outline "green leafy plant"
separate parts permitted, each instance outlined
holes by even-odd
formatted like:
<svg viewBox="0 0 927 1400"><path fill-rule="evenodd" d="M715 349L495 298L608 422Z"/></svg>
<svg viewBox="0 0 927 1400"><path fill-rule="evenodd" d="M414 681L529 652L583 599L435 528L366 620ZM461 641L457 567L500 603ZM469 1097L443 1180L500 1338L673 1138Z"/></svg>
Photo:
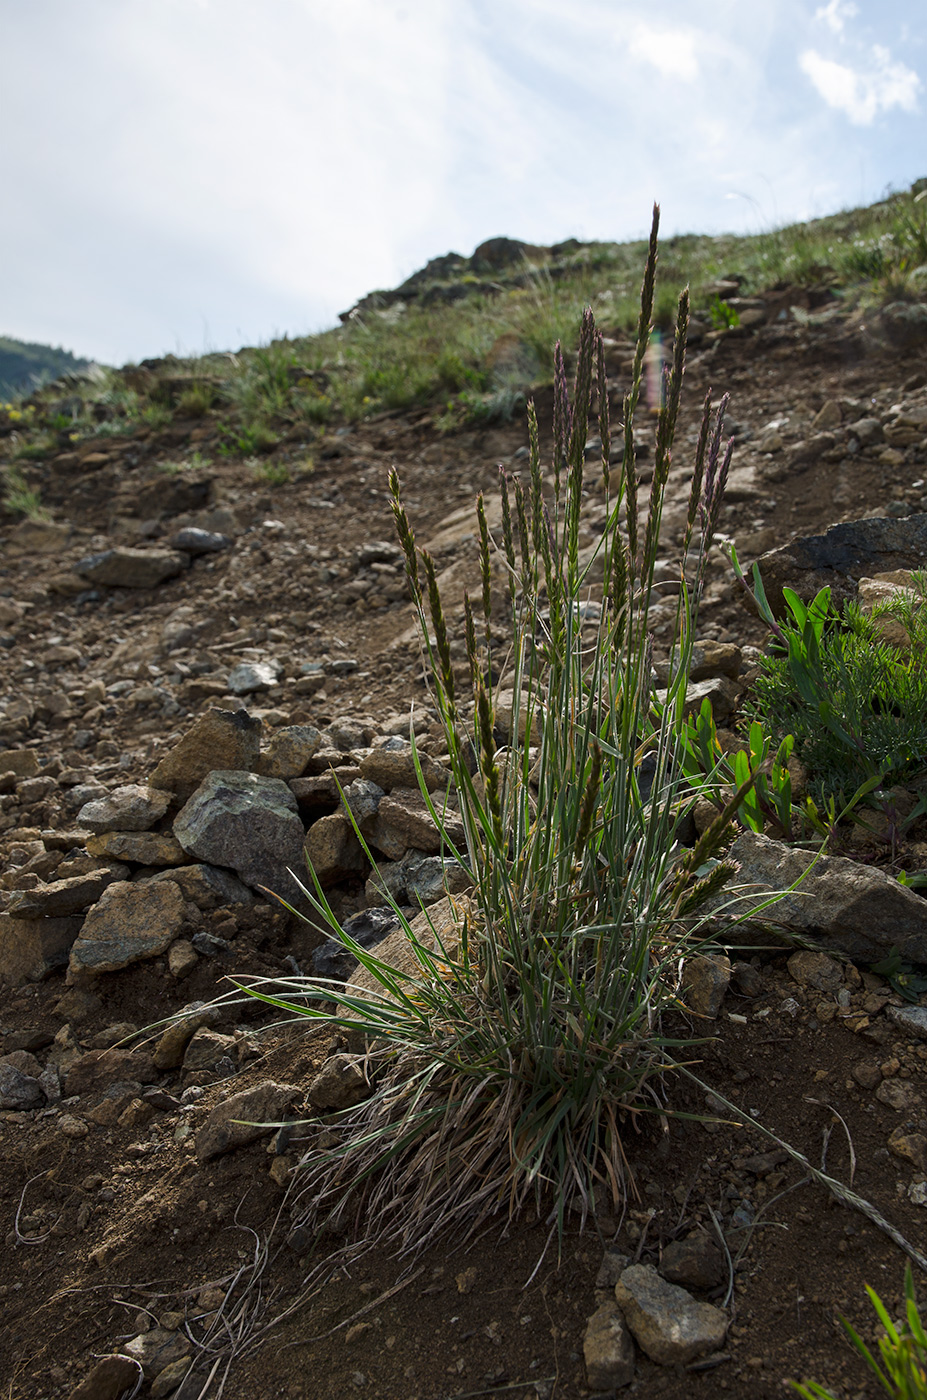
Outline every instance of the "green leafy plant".
<svg viewBox="0 0 927 1400"><path fill-rule="evenodd" d="M842 614L832 605L830 588L822 588L810 604L803 603L791 589L783 589L787 613L779 620L768 603L758 566L754 565L752 597L761 616L773 634L773 646L763 659L748 709L775 735L794 734L796 754L809 771L813 796L819 801L857 790L859 797L903 780L927 766L927 675L921 661L927 641L927 595L921 582L920 596L902 595L864 615L857 606L849 603ZM905 628L907 645L897 646L884 639L879 622L889 616ZM734 568L745 587L746 582L732 550Z"/></svg>
<svg viewBox="0 0 927 1400"><path fill-rule="evenodd" d="M913 1004L919 1004L920 997L927 989L927 977L917 972L911 964L903 960L897 947L893 947L887 957L871 965L871 971L887 979L893 990Z"/></svg>
<svg viewBox="0 0 927 1400"><path fill-rule="evenodd" d="M747 748L729 756L723 751L718 738L710 701L706 698L698 712L687 720L683 736L685 772L704 794L723 806L724 792L743 787L746 796L734 815L741 824L760 834L771 827L787 839L791 838L796 812L792 797L792 782L789 765L795 739L790 735L785 735L773 756L770 736L759 721L754 720L749 727Z"/></svg>
<svg viewBox="0 0 927 1400"><path fill-rule="evenodd" d="M740 324L740 318L736 308L731 306L717 294L709 305L709 313L713 326L717 329L732 329Z"/></svg>
<svg viewBox="0 0 927 1400"><path fill-rule="evenodd" d="M875 1357L852 1325L841 1317L841 1323L852 1344L886 1393L894 1400L927 1400L927 1337L917 1306L912 1270L910 1264L906 1268L904 1281L905 1319L899 1329L892 1320L882 1300L873 1288L867 1285L866 1291L885 1331L878 1344L879 1360ZM833 1394L815 1382L803 1384L791 1382L792 1388L806 1400L834 1400Z"/></svg>
<svg viewBox="0 0 927 1400"><path fill-rule="evenodd" d="M684 365L689 294L679 298L675 347L655 430L653 481L646 513L639 514L633 426L650 335L657 250L655 209L630 391L625 398L620 466L612 467L603 344L590 311L584 315L572 402L559 345L556 356L552 493L544 488L536 417L529 411L530 460L527 483L501 478L501 540L492 538L482 497L477 508L482 580L479 599L464 608L465 680L456 673L435 561L416 546L395 473L391 477L393 508L452 771L454 795L430 795L413 747L422 792L449 855L469 872L473 889L445 933L426 911L427 927L413 927L395 903L412 969L398 970L343 932L317 878L303 894L364 970L366 987L294 980L289 1000L252 985L251 992L289 1011L368 1037L373 1096L339 1116L337 1148L306 1160L297 1209L311 1229L344 1227L365 1202L363 1234L414 1248L454 1226L464 1230L533 1202L559 1232L572 1205L585 1217L600 1187L618 1203L629 1185L622 1137L635 1114L664 1108L663 1085L680 1042L663 1025L664 1012L678 1005L680 962L707 938L698 908L733 872L714 857L747 790L741 789L692 851L677 838L694 798L684 772L684 704L698 602L733 448L722 449L723 411L705 400L688 511L685 571L680 581L671 682L658 707L653 689L649 621L660 529ZM587 433L596 398L608 524L589 558L580 556L579 527ZM461 824L465 840L454 842L452 817Z"/></svg>

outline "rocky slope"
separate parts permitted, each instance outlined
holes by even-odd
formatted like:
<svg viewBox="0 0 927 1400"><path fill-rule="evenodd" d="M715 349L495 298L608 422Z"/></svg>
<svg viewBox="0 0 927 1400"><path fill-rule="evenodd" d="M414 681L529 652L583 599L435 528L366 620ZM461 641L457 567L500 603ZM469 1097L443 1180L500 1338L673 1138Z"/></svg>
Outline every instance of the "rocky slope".
<svg viewBox="0 0 927 1400"><path fill-rule="evenodd" d="M217 454L224 437L220 413L174 414L169 424L70 443L20 462L51 516L2 524L0 735L0 1129L9 1267L2 1283L7 1384L22 1397L120 1395L143 1368L147 1395L198 1395L215 1357L233 1354L223 1317L245 1347L255 1261L234 1220L267 1235L301 1152L324 1139L324 1115L364 1092L362 1067L325 1033L261 1028L274 1019L257 1003L204 1008L237 975L338 974L320 931L264 899L262 886L301 900L288 875L306 847L338 913L364 942L390 934L381 886L410 904L442 898L447 871L418 790L407 741L411 710L428 781L443 781L443 737L430 704L386 497L386 472L396 465L417 538L435 554L451 619L478 578L472 498L526 463L526 433L520 422L442 436L429 413L380 415L284 441L258 462ZM862 1305L861 1276L900 1284L900 1257L875 1229L807 1191L770 1205L801 1173L759 1139L716 1124L673 1126L673 1151L647 1130L631 1151L642 1195L622 1222L599 1215L606 1250L587 1233L521 1293L543 1243L539 1225L525 1222L500 1255L484 1240L465 1256L433 1251L415 1273L380 1257L304 1302L276 1335L299 1345L297 1366L277 1342L236 1359L227 1394L451 1396L525 1383L514 1395L577 1396L627 1383L635 1365L649 1395L683 1396L711 1384L741 1396L779 1393L782 1374L835 1375L845 1361L831 1310ZM927 509L927 306L899 302L868 323L812 309L795 290L742 309L737 329L704 333L692 352L663 550L669 572L681 537L701 392L730 389L736 449L724 525L746 561L849 521L841 547L792 545L764 567L799 590L832 578L851 593L862 570L924 566L923 516ZM780 951L736 963L705 1008L719 1039L704 1053L717 1090L759 1111L817 1161L827 1114L800 1105L827 1103L850 1124L862 1189L913 1239L927 1198L927 1113L923 1098L925 1011L907 1006L846 941L853 916L872 935L871 848L852 864L869 904L841 906L832 949L861 963ZM733 728L764 637L718 553L702 613L704 672L720 721ZM278 1312L299 1298L313 1261L287 1203L267 1281L280 1289ZM659 1341L661 1313L692 1304L696 1340L686 1352ZM927 950L927 901L893 883L913 927L909 957ZM603 528L603 499L591 478L582 521L587 547ZM339 809L337 777L378 860L372 869ZM631 349L617 334L608 351L619 390ZM884 904L883 948L895 943L900 909ZM927 867L924 822L910 832L910 857ZM107 1381L94 1358L113 1350L127 1357ZM645 504L650 447L642 429L637 454ZM193 1005L197 1014L164 1030L144 1030ZM754 1228L764 1210L793 1233ZM178 1392L194 1352L207 1364ZM296 469L311 448L313 471L274 485ZM550 393L538 390L543 429L549 427ZM243 1123L288 1120L274 1135ZM671 624L656 615L658 649Z"/></svg>

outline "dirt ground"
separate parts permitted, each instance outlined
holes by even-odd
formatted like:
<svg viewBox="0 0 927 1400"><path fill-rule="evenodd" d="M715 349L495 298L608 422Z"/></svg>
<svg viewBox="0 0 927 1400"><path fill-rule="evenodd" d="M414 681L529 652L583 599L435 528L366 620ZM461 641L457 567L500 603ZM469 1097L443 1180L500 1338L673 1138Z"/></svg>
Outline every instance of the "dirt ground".
<svg viewBox="0 0 927 1400"><path fill-rule="evenodd" d="M116 1118L104 1109L105 1079L41 1110L0 1112L0 1210L5 1238L0 1286L0 1384L11 1400L69 1397L101 1358L154 1327L199 1340L222 1310L196 1381L175 1394L194 1400L215 1366L210 1396L266 1398L428 1400L497 1395L523 1400L587 1397L582 1338L616 1256L657 1264L668 1244L699 1230L725 1243L723 1278L698 1296L729 1306L732 1323L723 1349L686 1369L661 1367L640 1356L629 1393L677 1400L722 1392L754 1400L783 1393L784 1378L816 1378L845 1398L878 1393L838 1327L842 1313L870 1340L875 1336L865 1283L897 1311L906 1258L864 1215L838 1204L758 1131L675 1116L629 1128L626 1146L637 1192L623 1217L568 1229L559 1261L543 1222L521 1220L462 1245L452 1239L411 1260L371 1251L331 1276L313 1274L322 1256L290 1246L286 1177L269 1135L205 1164L196 1160L193 1131L229 1089L228 1073L156 1072L147 1042L109 1078L129 1085ZM393 539L385 476L395 464L419 541L434 539L440 567L472 570L474 541L452 514L495 485L498 463L517 470L527 435L519 422L442 438L426 414L387 417L279 448L273 460L297 466L312 449L313 472L273 487L240 460L217 458L207 472L158 474L158 463L216 444L210 418L99 444L104 461L32 462L27 473L67 533L51 545L9 520L0 528L6 717L0 724L0 749L33 748L57 785L2 808L4 871L14 873L31 841L73 857L65 774L106 785L145 780L157 760L216 697L218 668L271 653L283 663L279 683L259 700L268 725L359 718L370 730L418 705L428 748L428 702L398 574L352 593L360 546ZM904 1039L884 1014L892 989L866 969L848 967L825 1012L821 990L795 981L785 952L755 955L749 996L735 985L692 1059L702 1080L860 1193L916 1246L924 1243L924 1171L890 1153L887 1139L902 1120L925 1132L925 1044ZM927 510L927 442L848 453L841 437L817 459L787 467L789 444L806 438L821 407L836 402L844 422L887 416L895 402L927 384L925 350L892 351L841 329L798 321L692 350L677 452L683 501L686 460L706 387L730 391L740 486L732 493L724 523L746 561L790 538L866 515ZM0 1050L65 1064L224 990L231 975L290 975L286 957L302 966L321 935L264 906L237 913L233 932L221 907L203 918L229 945L178 982L163 956L99 978L91 990L67 986L63 972L0 992ZM224 511L236 530L234 547L151 589L83 589L65 581L79 556L114 545L166 538L193 510ZM269 1026L268 1010L255 1003L229 1010L219 1029L237 1037L234 1091L266 1079L304 1086L327 1054L331 1033ZM763 640L720 560L712 572L701 631L718 640L755 645ZM151 640L185 606L195 631L179 670ZM682 1079L667 1083L668 1107L676 1113L711 1111L704 1094ZM891 1078L909 1084L908 1109L893 1109L871 1087ZM757 445L770 422L779 419L784 449L762 454ZM297 688L305 662L324 665L322 689ZM345 914L362 907L362 887L347 885L338 896ZM209 477L204 496L182 498L189 481Z"/></svg>

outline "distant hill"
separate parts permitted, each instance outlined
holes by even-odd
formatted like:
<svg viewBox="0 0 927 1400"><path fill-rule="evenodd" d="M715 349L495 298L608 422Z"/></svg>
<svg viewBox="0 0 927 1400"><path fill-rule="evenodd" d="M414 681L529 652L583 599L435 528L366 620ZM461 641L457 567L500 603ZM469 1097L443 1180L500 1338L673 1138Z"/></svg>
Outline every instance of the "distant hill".
<svg viewBox="0 0 927 1400"><path fill-rule="evenodd" d="M63 349L40 344L21 342L12 338L0 336L0 400L6 400L32 391L43 383L56 378L63 374L86 368L90 361L80 358Z"/></svg>

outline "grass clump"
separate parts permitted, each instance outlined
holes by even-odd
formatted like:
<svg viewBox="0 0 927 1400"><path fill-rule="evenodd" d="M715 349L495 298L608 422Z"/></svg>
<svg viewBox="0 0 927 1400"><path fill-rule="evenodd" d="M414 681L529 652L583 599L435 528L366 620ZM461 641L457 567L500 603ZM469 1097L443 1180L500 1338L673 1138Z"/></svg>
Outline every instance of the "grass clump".
<svg viewBox="0 0 927 1400"><path fill-rule="evenodd" d="M882 1300L873 1288L867 1285L866 1291L885 1331L878 1344L879 1360L875 1357L857 1332L846 1319L841 1318L841 1324L854 1347L891 1400L927 1400L927 1336L917 1306L912 1270L910 1264L906 1267L904 1284L905 1304L905 1319L899 1328L892 1320ZM833 1394L815 1382L804 1384L792 1382L792 1388L806 1400L834 1400Z"/></svg>
<svg viewBox="0 0 927 1400"><path fill-rule="evenodd" d="M676 341L655 432L653 481L646 510L639 511L633 427L651 329L657 249L656 209L642 293L632 384L617 431L624 448L619 465L609 466L611 438L602 341L590 311L584 317L572 399L562 356L557 348L552 490L544 482L536 420L530 411L530 468L526 481L501 478L501 538L492 538L482 497L477 508L482 580L480 598L463 613L466 681L455 672L435 561L417 546L393 473L393 507L451 766L455 796L426 797L448 853L469 871L473 892L456 906L456 927L439 937L434 923L416 931L397 908L413 972L398 970L344 935L318 881L305 894L361 966L365 984L342 987L295 978L289 1000L251 989L276 1005L368 1038L373 1095L338 1118L338 1147L306 1161L296 1209L314 1228L348 1226L364 1205L363 1236L414 1249L447 1229L468 1230L532 1204L562 1233L568 1210L593 1211L599 1189L618 1207L633 1188L623 1140L640 1113L665 1108L665 1081L681 1044L664 1025L665 1012L678 1005L681 963L706 938L698 907L732 872L714 857L734 809L729 809L692 851L679 844L680 829L695 799L683 772L684 699L698 602L731 454L721 444L723 411L706 398L689 507L686 558L680 581L671 683L659 703L653 685L649 619L660 528L684 368L688 294L679 297ZM608 526L588 556L579 551L579 524L587 433L597 411ZM448 819L451 801L466 838L455 847Z"/></svg>
<svg viewBox="0 0 927 1400"><path fill-rule="evenodd" d="M2 499L4 507L10 514L23 516L27 519L45 521L51 518L47 509L42 506L40 491L29 486L21 470L16 465L9 465L4 468L2 483Z"/></svg>

